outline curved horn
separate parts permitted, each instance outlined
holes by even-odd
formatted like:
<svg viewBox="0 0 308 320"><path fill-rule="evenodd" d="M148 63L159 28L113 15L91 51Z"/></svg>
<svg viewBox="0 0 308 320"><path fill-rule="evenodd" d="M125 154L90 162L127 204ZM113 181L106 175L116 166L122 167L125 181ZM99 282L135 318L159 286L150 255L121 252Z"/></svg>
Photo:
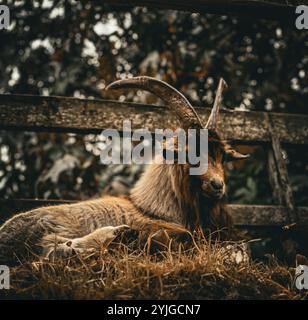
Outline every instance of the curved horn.
<svg viewBox="0 0 308 320"><path fill-rule="evenodd" d="M116 81L108 85L106 89L136 88L148 91L154 94L164 101L171 110L175 112L181 122L184 129L193 128L202 128L202 124L200 119L196 112L184 95L174 88L165 82L150 77L144 76L140 76L127 79L121 80Z"/></svg>
<svg viewBox="0 0 308 320"><path fill-rule="evenodd" d="M222 77L219 82L218 89L217 87L216 95L213 107L205 128L209 130L211 130L216 131L219 114L219 110L223 97L223 93L228 87L224 79Z"/></svg>

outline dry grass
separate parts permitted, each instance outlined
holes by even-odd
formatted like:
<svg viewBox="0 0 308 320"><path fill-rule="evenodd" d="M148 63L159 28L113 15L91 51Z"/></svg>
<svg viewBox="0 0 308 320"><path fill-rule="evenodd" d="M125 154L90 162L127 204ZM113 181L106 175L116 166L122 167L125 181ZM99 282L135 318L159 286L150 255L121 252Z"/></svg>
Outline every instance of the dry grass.
<svg viewBox="0 0 308 320"><path fill-rule="evenodd" d="M149 255L145 250L119 245L113 249L82 258L78 256L64 260L58 259L52 262L43 261L37 258L32 262L11 269L11 285L12 289L6 292L6 298L55 299L300 299L299 293L293 290L293 271L274 262L270 266L259 263L245 262L238 265L230 261L230 256L225 249L225 244L211 243L201 240L192 249L184 251L180 249L175 252L168 251L154 255Z"/></svg>

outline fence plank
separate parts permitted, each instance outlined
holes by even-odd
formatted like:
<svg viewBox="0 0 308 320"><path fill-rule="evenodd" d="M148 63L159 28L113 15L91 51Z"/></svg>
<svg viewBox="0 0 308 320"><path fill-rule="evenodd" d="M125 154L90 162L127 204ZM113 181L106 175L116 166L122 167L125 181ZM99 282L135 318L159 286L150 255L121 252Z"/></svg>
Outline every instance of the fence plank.
<svg viewBox="0 0 308 320"><path fill-rule="evenodd" d="M176 128L178 124L176 118L167 108L158 106L129 103L124 103L108 100L92 100L62 97L48 97L25 95L0 95L0 129L15 130L44 131L85 133L100 133L102 129L113 128L118 130L122 129L123 120L128 119L132 120L133 129L146 128L153 132L155 128ZM266 113L260 112L222 111L219 124L223 138L241 142L270 142L270 136L266 125ZM308 144L308 116L296 114L286 114L272 113L271 116L275 124L276 129L280 134L280 141L285 143L298 144ZM196 108L205 123L209 113L209 108Z"/></svg>
<svg viewBox="0 0 308 320"><path fill-rule="evenodd" d="M227 207L234 220L235 224L240 227L283 227L286 223L285 218L289 209L283 206L241 205L229 204ZM27 211L38 207L68 203L73 203L77 201L61 200L44 200L22 199L1 199L0 204L1 210L0 223L7 219L15 213ZM301 225L308 224L308 207L298 207L297 212L300 218Z"/></svg>
<svg viewBox="0 0 308 320"><path fill-rule="evenodd" d="M272 153L275 164L276 169L275 170L277 174L278 179L275 188L280 190L282 193L282 202L280 203L288 208L288 212L287 217L289 223L293 223L298 222L298 218L296 210L294 210L295 205L294 203L294 199L291 186L289 180L289 178L286 161L283 157L283 153L280 142L279 137L279 131L276 131L275 124L272 120L271 116L267 113L267 127L269 132L271 136L271 141Z"/></svg>
<svg viewBox="0 0 308 320"><path fill-rule="evenodd" d="M228 209L233 218L236 225L243 226L259 227L266 226L279 226L281 227L286 225L286 217L289 212L289 208L282 206L260 205L228 205ZM308 225L308 207L295 207L296 211L298 215L300 221L300 225Z"/></svg>
<svg viewBox="0 0 308 320"><path fill-rule="evenodd" d="M287 1L271 0L189 0L191 1L183 0L106 0L111 4L137 6L147 6L156 8L167 9L181 10L193 12L224 14L233 14L264 18L284 20L289 19L294 19L295 15L295 6L299 4L307 4L308 2L304 0L304 1L291 0Z"/></svg>

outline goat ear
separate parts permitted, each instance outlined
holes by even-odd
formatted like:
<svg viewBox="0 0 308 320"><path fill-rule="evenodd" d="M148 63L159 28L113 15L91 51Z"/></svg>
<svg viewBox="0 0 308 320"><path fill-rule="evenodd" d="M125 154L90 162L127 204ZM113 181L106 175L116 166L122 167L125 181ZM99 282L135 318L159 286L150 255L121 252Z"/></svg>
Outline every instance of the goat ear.
<svg viewBox="0 0 308 320"><path fill-rule="evenodd" d="M165 160L170 159L172 159L172 155L173 153L173 158L176 164L176 161L177 163L179 157L179 153L183 152L187 153L187 147L186 145L184 150L180 149L178 148L180 148L177 142L178 141L173 138L169 138L171 139L164 140L162 143L162 153L163 157Z"/></svg>
<svg viewBox="0 0 308 320"><path fill-rule="evenodd" d="M251 156L248 154L242 154L234 149L232 148L227 148L225 151L224 158L226 162L228 162L238 160L245 159Z"/></svg>

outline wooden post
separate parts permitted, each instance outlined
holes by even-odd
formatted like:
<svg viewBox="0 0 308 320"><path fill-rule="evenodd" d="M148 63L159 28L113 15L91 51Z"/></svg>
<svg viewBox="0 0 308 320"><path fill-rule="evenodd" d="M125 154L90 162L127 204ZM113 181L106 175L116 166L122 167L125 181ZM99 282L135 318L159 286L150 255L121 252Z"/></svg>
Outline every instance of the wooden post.
<svg viewBox="0 0 308 320"><path fill-rule="evenodd" d="M285 160L283 158L283 154L279 137L279 133L276 132L274 124L270 114L266 114L267 125L271 139L271 149L268 156L269 170L270 181L272 185L273 189L273 193L275 198L279 203L278 204L286 206L288 209L287 223L289 224L298 223L298 217L295 208L293 195L291 187L289 181L288 172Z"/></svg>

